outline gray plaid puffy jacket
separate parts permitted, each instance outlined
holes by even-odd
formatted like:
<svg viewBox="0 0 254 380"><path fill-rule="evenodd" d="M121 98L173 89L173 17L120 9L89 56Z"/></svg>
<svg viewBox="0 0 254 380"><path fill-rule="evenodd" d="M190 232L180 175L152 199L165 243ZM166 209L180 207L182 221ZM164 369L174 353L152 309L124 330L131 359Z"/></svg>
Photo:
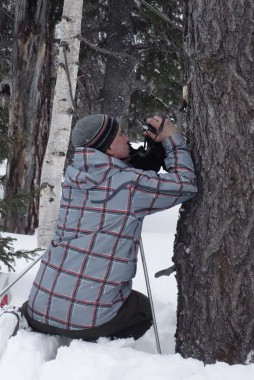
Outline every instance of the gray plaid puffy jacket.
<svg viewBox="0 0 254 380"><path fill-rule="evenodd" d="M130 293L136 270L137 255L143 220L146 215L172 207L193 197L197 191L192 160L181 134L176 134L162 142L166 153L165 163L168 173L159 174L155 172L136 169L121 161L91 148L76 148L72 165L67 167L62 188L62 195L56 233L43 257L29 296L28 313L36 321L60 328L73 330L91 328L105 323L113 318Z"/></svg>

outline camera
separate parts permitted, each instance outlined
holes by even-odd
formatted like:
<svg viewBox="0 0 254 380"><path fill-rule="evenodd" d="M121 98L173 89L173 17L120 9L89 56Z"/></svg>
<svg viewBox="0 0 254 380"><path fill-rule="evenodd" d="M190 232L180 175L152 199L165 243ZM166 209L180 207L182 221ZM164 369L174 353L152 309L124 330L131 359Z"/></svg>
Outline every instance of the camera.
<svg viewBox="0 0 254 380"><path fill-rule="evenodd" d="M158 173L161 167L166 170L164 161L165 155L165 151L161 143L162 142L156 142L153 137L148 136L144 136L144 146L140 146L138 149L134 149L129 143L130 151L130 156L128 160L129 164L138 169L145 170L153 170ZM142 128L143 132L148 131L152 132L155 136L158 134L158 130L150 124L144 119L142 124L139 126ZM164 128L163 127L163 121L160 127Z"/></svg>
<svg viewBox="0 0 254 380"><path fill-rule="evenodd" d="M155 128L151 125L148 123L144 125L142 125L142 128L144 132L146 131L149 131L153 133L154 134L158 133L157 132L156 128Z"/></svg>

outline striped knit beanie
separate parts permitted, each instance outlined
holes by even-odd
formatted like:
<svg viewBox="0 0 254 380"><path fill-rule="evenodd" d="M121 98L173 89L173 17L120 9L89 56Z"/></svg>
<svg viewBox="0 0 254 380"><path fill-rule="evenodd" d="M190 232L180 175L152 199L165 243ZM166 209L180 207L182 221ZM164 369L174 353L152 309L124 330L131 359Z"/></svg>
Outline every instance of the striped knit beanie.
<svg viewBox="0 0 254 380"><path fill-rule="evenodd" d="M94 114L85 117L79 120L73 129L71 139L72 139L72 143L75 148L83 146L88 147L94 148L103 152L104 152L109 148L115 137L119 129L119 125L117 121L113 118L103 114Z"/></svg>

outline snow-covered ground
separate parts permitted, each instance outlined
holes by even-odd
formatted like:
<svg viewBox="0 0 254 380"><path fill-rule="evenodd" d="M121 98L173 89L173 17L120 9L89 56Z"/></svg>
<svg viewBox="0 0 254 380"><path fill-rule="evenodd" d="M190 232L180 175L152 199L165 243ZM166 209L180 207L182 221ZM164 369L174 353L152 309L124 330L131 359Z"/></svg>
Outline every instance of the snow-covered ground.
<svg viewBox="0 0 254 380"><path fill-rule="evenodd" d="M144 224L143 233L143 240L153 296L162 351L162 355L157 354L153 329L152 328L141 338L136 342L132 339L125 339L113 341L104 338L99 340L97 344L85 342L80 340L70 340L56 336L50 336L22 330L14 337L9 340L6 350L0 360L0 374L1 380L82 380L86 379L123 380L225 380L247 380L254 379L254 365L240 365L230 366L224 363L204 366L202 362L192 359L184 359L179 355L174 353L174 337L176 322L176 306L177 292L175 279L173 275L169 277L154 278L154 273L171 265L171 257L173 249L173 243L178 211L178 207L147 217ZM28 293L35 274L38 268L38 264L12 288L12 304L18 306L27 299ZM36 236L13 235L18 239L14 246L20 249L31 249L36 247ZM147 293L141 260L139 260L137 275L134 281L134 289ZM17 273L23 270L28 264L24 259L17 263L16 269Z"/></svg>

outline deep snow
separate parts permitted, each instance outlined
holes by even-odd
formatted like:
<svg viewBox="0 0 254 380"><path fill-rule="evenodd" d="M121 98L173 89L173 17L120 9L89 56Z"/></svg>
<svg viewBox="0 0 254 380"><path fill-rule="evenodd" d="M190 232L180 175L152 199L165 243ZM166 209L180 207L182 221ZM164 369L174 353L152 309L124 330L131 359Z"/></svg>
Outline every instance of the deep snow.
<svg viewBox="0 0 254 380"><path fill-rule="evenodd" d="M175 279L173 275L169 277L154 278L154 273L171 265L171 259L178 207L176 208L147 217L144 224L143 233L143 239L148 270L150 278L162 351L162 355L157 355L153 329L152 328L141 338L136 342L132 339L125 339L113 341L104 338L99 340L97 344L82 341L44 335L30 331L20 330L17 335L9 340L5 351L0 360L0 374L2 380L77 380L81 379L130 380L222 380L226 379L237 380L249 380L254 378L254 365L240 365L230 366L224 363L204 366L202 362L192 359L184 359L179 355L174 353L174 337L176 322L176 308L177 292ZM11 304L18 306L27 298L31 284L38 267L38 264L13 287ZM11 235L18 239L14 247L21 249L31 249L36 247L36 236ZM133 283L135 289L147 294L141 259L139 259L137 275ZM24 259L17 263L16 272L22 271L28 264Z"/></svg>

